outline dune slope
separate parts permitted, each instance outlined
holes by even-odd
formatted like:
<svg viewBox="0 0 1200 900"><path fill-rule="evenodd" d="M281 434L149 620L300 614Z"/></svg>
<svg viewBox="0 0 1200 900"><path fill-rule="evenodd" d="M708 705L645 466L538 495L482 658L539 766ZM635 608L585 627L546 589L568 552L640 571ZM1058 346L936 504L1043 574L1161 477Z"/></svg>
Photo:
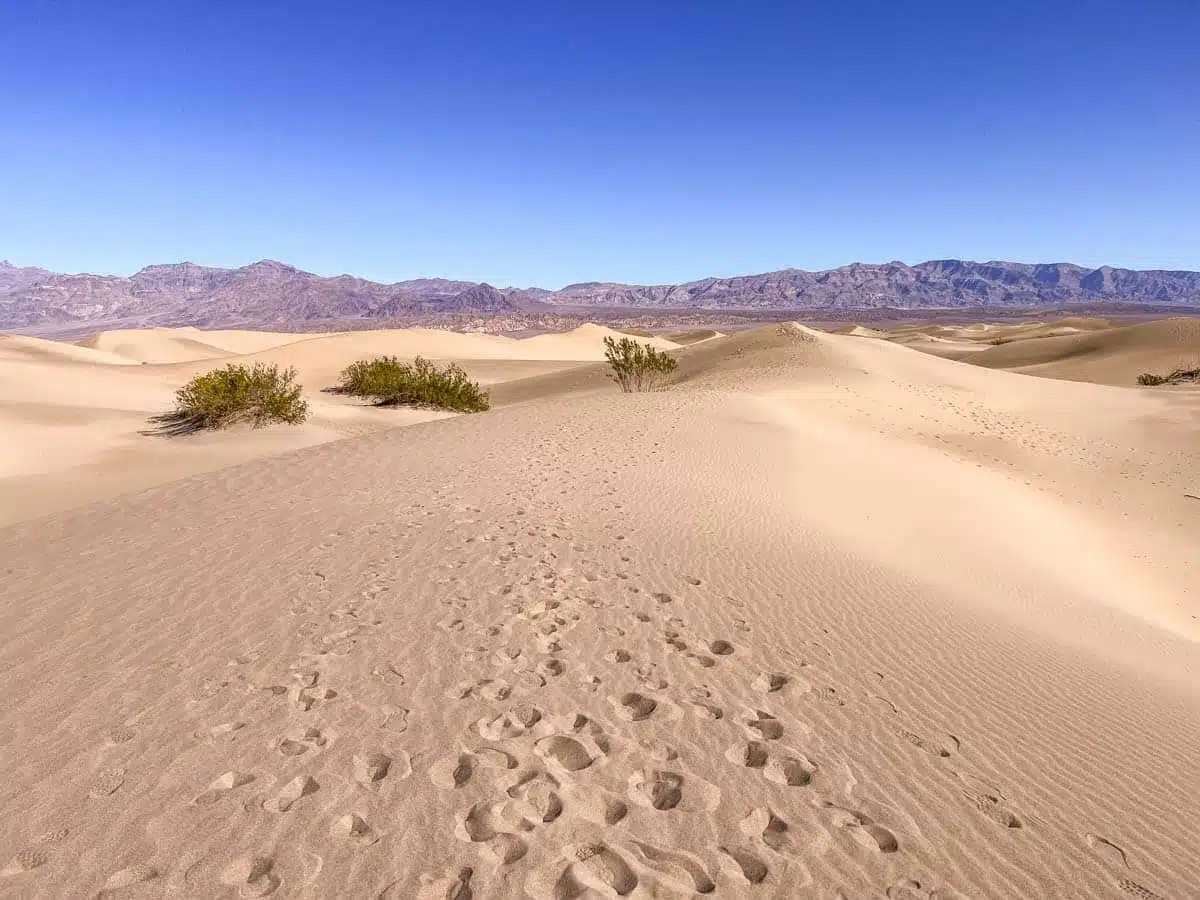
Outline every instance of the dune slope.
<svg viewBox="0 0 1200 900"><path fill-rule="evenodd" d="M890 339L936 355L963 360L979 366L1053 378L1116 385L1136 385L1137 376L1145 372L1164 374L1177 367L1200 365L1200 319L1181 317L1129 325L1115 325L1092 319L1069 319L1052 323L992 328L986 333L968 334L967 329L950 330L939 338L899 329L889 335ZM993 341L1003 341L994 346L988 344Z"/></svg>
<svg viewBox="0 0 1200 900"><path fill-rule="evenodd" d="M1037 379L949 362L880 341L823 335L796 326L735 335L682 351L688 381L666 394L621 396L597 374L542 375L507 407L282 454L0 530L6 601L0 608L1 889L23 897L91 896L118 888L148 896L595 897L1186 897L1200 877L1188 840L1200 827L1200 700L1195 541L1200 505L1181 496L1197 480L1196 409L1187 398Z"/></svg>
<svg viewBox="0 0 1200 900"><path fill-rule="evenodd" d="M343 367L357 359L385 354L455 360L465 365L471 377L488 386L565 370L604 359L604 338L618 333L602 326L586 325L564 334L549 334L521 340L499 336L416 329L304 334L186 328L132 329L102 332L76 345L20 336L0 336L0 424L6 438L0 445L0 524L31 518L158 483L263 456L392 427L445 417L441 412L406 409L377 410L355 400L322 392L336 383ZM194 436L167 441L144 436L150 417L172 408L175 391L194 376L231 363L250 365L261 363L295 367L310 406L310 420L301 427ZM652 339L660 349L676 349L674 342Z"/></svg>

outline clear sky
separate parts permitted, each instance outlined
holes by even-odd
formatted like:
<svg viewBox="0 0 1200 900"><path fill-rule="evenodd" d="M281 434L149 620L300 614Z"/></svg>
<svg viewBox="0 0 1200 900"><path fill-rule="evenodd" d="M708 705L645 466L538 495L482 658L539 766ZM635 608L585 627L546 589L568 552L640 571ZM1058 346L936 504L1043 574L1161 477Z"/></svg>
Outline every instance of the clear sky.
<svg viewBox="0 0 1200 900"><path fill-rule="evenodd" d="M230 266L273 257L325 275L346 272L384 281L434 275L521 286L604 280L662 283L791 267L819 269L850 263L952 257L1200 269L1200 3L1195 0L825 0L685 0L409 3L402 0L57 0L0 0L0 259L59 270L128 274L147 264L183 260Z"/></svg>

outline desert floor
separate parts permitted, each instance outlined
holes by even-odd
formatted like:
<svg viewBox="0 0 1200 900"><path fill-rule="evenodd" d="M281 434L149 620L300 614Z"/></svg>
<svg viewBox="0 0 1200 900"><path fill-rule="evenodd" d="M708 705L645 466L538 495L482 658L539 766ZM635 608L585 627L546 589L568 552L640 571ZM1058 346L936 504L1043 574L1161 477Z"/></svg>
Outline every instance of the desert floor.
<svg viewBox="0 0 1200 900"><path fill-rule="evenodd" d="M1200 389L1133 387L1136 376L1200 357L1200 322L1181 318L1128 326L1083 319L1021 326L910 327L834 335L786 324L714 338L678 350L682 381L667 392L622 396L604 376L600 327L523 340L417 331L306 335L170 330L106 332L79 345L0 337L0 824L0 897L242 897L533 898L738 896L772 898L1192 898L1200 881L1200 499ZM315 413L308 425L167 439L138 434L186 379L229 358L296 365ZM352 358L383 352L458 360L493 390L493 411L468 417L366 407L321 391Z"/></svg>

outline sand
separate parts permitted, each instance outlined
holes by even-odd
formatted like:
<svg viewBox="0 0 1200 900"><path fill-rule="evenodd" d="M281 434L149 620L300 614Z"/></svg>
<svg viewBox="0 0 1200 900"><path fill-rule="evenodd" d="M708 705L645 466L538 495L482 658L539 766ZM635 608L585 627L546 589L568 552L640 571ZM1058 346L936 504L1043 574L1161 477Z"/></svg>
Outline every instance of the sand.
<svg viewBox="0 0 1200 900"><path fill-rule="evenodd" d="M586 357L494 381L495 408L268 455L20 521L0 529L4 603L0 605L0 896L517 898L668 897L866 898L1193 897L1200 875L1193 837L1200 832L1200 602L1196 596L1200 500L1200 391L1109 386L970 365L882 339L773 326L678 350L683 381L666 393L621 396ZM131 366L73 358L30 360L28 349L0 357L6 391L22 366L86 373L80 443L117 377L136 376L120 414L139 412L194 361ZM32 420L72 394L49 389L20 415ZM304 366L303 341L236 349L258 355L284 350ZM243 433L205 436L213 453L257 438ZM130 359L137 336L90 349ZM223 339L191 336L183 341L233 352Z"/></svg>
<svg viewBox="0 0 1200 900"><path fill-rule="evenodd" d="M602 326L586 325L566 334L548 334L522 340L499 336L410 329L321 334L298 334L181 328L108 331L72 344L14 335L0 336L0 425L6 436L0 447L0 525L116 496L139 488L257 458L396 426L444 418L446 414L427 410L375 410L355 400L321 391L337 383L339 371L356 359L384 354L458 362L484 386L570 368L604 359L604 338L618 334ZM310 405L310 419L303 427L262 430L239 429L237 435L197 435L182 441L146 440L149 417L172 408L175 391L193 376L227 364L259 362L295 368ZM652 339L656 348L670 350L679 345L662 339Z"/></svg>

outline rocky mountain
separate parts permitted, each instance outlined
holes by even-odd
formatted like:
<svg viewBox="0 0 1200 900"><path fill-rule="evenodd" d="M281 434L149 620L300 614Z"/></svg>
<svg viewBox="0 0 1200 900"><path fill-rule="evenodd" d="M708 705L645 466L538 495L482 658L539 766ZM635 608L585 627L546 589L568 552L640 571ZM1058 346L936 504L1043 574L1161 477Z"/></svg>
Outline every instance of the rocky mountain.
<svg viewBox="0 0 1200 900"><path fill-rule="evenodd" d="M1140 271L1107 267L1091 269L1069 264L1031 264L937 260L909 266L897 261L878 265L858 263L821 272L788 269L757 275L708 279L672 286L644 286L604 283L574 284L548 295L538 292L538 301L566 305L695 309L914 309L927 308L954 309L984 307L1039 307L1078 303L1114 302L1163 305L1200 306L1200 272Z"/></svg>
<svg viewBox="0 0 1200 900"><path fill-rule="evenodd" d="M1200 272L1087 268L1069 264L1030 264L941 260L909 266L899 262L851 265L822 272L788 269L757 275L706 279L682 284L649 286L591 282L571 285L561 289L500 289L489 285L432 278L383 284L349 276L323 277L281 263L265 260L239 269L210 268L188 263L149 266L129 277L62 274L0 262L0 328L32 328L79 323L193 324L204 326L297 323L330 320L366 320L463 313L491 315L598 307L667 310L794 310L1032 308L1078 304L1119 303L1200 308Z"/></svg>

